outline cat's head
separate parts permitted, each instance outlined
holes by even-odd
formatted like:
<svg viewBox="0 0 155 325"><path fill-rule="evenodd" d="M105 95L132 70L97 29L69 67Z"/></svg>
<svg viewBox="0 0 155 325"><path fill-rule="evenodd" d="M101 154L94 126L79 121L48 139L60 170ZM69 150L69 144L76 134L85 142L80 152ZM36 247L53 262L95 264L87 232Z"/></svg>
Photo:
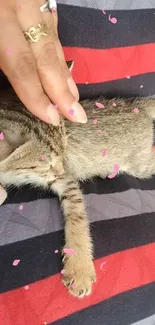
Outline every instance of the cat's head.
<svg viewBox="0 0 155 325"><path fill-rule="evenodd" d="M10 133L3 131L4 138L0 142L0 183L4 185L10 184L19 185L24 184L45 185L49 182L51 182L65 173L64 169L63 160L63 156L64 152L58 145L52 146L52 141L49 147L46 142L33 138L24 142L24 141L19 140L20 136L16 137L12 135L12 139L10 141Z"/></svg>

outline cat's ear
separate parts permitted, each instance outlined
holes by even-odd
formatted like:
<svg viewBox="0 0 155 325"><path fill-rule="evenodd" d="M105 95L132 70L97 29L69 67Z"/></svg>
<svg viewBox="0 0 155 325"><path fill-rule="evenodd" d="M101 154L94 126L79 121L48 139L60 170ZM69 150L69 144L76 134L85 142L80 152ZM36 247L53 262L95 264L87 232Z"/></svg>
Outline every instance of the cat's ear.
<svg viewBox="0 0 155 325"><path fill-rule="evenodd" d="M31 140L30 140L25 143L21 145L11 153L9 154L7 158L0 162L0 171L5 172L10 171L14 171L18 169L20 169L36 167L36 163L38 160L38 155L39 149L35 146L34 145Z"/></svg>
<svg viewBox="0 0 155 325"><path fill-rule="evenodd" d="M0 183L0 206L3 204L7 197L7 192L6 191Z"/></svg>
<svg viewBox="0 0 155 325"><path fill-rule="evenodd" d="M24 136L20 130L18 129L13 130L15 131L8 130L0 131L0 162L4 160L15 150L20 146L26 142L26 140Z"/></svg>

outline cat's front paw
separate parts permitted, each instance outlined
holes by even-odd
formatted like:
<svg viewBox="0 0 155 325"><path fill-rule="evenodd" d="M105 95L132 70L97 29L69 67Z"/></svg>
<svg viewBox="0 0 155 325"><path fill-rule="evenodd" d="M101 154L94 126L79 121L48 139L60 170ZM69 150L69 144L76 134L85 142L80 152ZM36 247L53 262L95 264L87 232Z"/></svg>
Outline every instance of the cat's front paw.
<svg viewBox="0 0 155 325"><path fill-rule="evenodd" d="M64 262L64 269L63 280L62 280L64 284L68 289L71 294L79 298L90 295L90 294L92 290L92 283L96 282L96 275L94 265L92 260L91 257L81 256L77 254L69 256L65 255Z"/></svg>

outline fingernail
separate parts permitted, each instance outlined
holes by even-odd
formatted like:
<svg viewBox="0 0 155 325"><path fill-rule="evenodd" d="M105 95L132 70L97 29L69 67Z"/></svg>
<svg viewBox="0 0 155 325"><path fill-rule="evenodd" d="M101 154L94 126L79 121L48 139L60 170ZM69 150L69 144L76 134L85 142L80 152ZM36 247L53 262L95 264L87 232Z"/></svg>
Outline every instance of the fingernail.
<svg viewBox="0 0 155 325"><path fill-rule="evenodd" d="M77 101L79 100L79 94L78 89L72 77L69 77L67 80L68 86L71 92Z"/></svg>
<svg viewBox="0 0 155 325"><path fill-rule="evenodd" d="M54 106L55 105L50 104L46 109L46 115L48 116L50 123L51 123L56 126L58 126L60 122L59 114L57 110Z"/></svg>
<svg viewBox="0 0 155 325"><path fill-rule="evenodd" d="M82 107L78 102L74 102L70 110L69 109L69 114L73 116L78 122L82 123L86 123L87 121L87 117L85 112Z"/></svg>

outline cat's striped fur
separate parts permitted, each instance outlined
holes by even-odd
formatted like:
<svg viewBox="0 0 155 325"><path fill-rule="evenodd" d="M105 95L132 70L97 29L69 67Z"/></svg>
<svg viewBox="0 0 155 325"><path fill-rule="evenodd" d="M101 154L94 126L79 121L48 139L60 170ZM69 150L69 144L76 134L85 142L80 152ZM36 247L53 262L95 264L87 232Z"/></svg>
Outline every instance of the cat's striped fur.
<svg viewBox="0 0 155 325"><path fill-rule="evenodd" d="M65 220L65 247L76 251L73 255L64 254L64 266L65 272L63 276L63 281L68 288L71 294L80 297L87 295L91 292L92 284L95 280L95 272L93 262L92 245L87 217L82 194L79 186L79 182L97 176L105 178L109 174L113 172L114 164L118 164L120 173L125 172L136 177L143 178L151 177L155 172L155 153L152 149L153 137L153 118L155 118L155 101L150 99L125 100L121 99L109 100L102 98L97 100L103 104L105 108L101 109L97 108L94 101L85 100L81 103L86 111L88 118L88 124L75 124L65 119L61 118L61 127L57 127L44 123L27 111L11 89L0 93L0 132L4 132L4 140L0 140L0 179L1 187L1 204L6 197L3 189L12 184L19 186L25 184L30 184L53 190L59 196ZM103 158L102 153L104 149L107 149L107 154ZM135 107L139 108L139 113L134 112ZM96 125L92 122L96 119ZM116 107L112 106L115 101Z"/></svg>

